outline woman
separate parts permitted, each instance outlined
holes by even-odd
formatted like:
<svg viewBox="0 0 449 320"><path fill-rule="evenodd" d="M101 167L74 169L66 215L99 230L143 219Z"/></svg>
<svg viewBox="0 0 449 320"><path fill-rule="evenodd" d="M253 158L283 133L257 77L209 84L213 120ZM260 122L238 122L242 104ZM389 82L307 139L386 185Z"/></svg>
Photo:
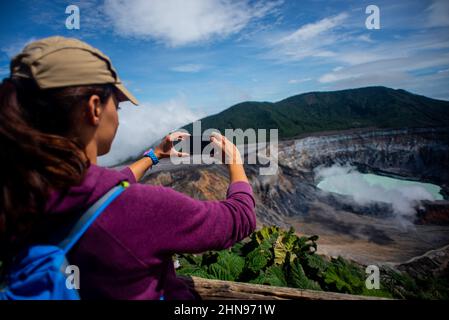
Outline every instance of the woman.
<svg viewBox="0 0 449 320"><path fill-rule="evenodd" d="M193 299L198 298L176 276L172 259L173 253L197 253L228 248L254 231L256 223L254 199L237 148L224 137L218 134L212 136L211 141L232 161L228 164L230 180L226 201L202 201L193 199L170 188L136 183L158 159L169 157L173 152L173 140L184 138L181 132L166 136L150 156L141 159L119 172L97 166L97 157L108 153L119 123L117 111L119 102L128 100L137 105L137 100L125 89L108 57L96 49L79 40L60 37L51 37L31 43L11 61L11 76L4 80L0 88L0 146L1 150L0 235L0 260L7 266L16 253L29 244L48 240L55 231L89 207L116 184L127 179L131 185L109 205L69 253L69 262L80 268L80 298L139 299L158 299L162 295L167 299ZM157 122L149 119L149 125L156 126Z"/></svg>

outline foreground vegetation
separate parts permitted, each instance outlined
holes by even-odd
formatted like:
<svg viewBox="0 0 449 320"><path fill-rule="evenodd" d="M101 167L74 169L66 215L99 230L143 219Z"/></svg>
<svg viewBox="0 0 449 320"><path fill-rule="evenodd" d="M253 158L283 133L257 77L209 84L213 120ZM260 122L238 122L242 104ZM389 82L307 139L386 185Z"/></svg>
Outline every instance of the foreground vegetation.
<svg viewBox="0 0 449 320"><path fill-rule="evenodd" d="M293 228L287 231L274 226L264 228L253 233L250 237L228 249L216 252L212 250L201 255L185 254L178 255L180 266L177 270L178 275L195 276L211 279L216 279L306 289L329 291L352 294L405 299L449 299L449 282L447 278L441 278L429 277L425 279L415 279L406 274L390 268L381 268L380 289L367 289L365 283L367 276L364 266L341 258L327 258L316 253L318 236L306 237L298 237Z"/></svg>

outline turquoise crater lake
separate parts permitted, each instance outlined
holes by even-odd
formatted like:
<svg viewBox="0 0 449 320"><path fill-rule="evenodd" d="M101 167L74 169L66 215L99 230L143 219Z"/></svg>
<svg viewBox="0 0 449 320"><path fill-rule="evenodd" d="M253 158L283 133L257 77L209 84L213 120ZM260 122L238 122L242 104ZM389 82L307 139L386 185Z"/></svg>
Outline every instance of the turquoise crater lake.
<svg viewBox="0 0 449 320"><path fill-rule="evenodd" d="M391 202L396 194L407 198L419 200L444 200L439 186L433 184L393 178L374 174L364 174L357 172L344 172L339 174L325 175L317 185L318 188L325 191L340 194L353 196L358 199L386 202Z"/></svg>

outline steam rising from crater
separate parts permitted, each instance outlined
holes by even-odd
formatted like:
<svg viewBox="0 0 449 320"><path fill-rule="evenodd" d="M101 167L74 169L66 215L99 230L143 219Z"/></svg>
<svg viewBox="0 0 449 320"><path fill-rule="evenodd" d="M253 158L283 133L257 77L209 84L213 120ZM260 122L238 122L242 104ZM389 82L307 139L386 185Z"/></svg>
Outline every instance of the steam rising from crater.
<svg viewBox="0 0 449 320"><path fill-rule="evenodd" d="M413 219L416 213L416 206L423 200L440 200L444 198L439 193L440 187L430 184L396 179L370 174L363 174L357 171L355 167L349 166L334 165L331 167L319 167L315 169L315 177L318 182L317 187L325 191L337 193L351 196L356 203L360 205L368 205L377 202L382 202L391 204L396 220L403 226L410 226Z"/></svg>

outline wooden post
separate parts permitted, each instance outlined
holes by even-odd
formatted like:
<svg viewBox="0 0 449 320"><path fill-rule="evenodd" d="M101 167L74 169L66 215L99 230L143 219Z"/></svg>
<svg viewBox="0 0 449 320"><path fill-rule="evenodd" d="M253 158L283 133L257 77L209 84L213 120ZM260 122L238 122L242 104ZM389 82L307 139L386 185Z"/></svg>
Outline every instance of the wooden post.
<svg viewBox="0 0 449 320"><path fill-rule="evenodd" d="M218 280L214 280L195 277L177 276L188 285L190 289L195 291L200 295L203 300L214 300L218 299L223 300L283 300L287 299L310 300L384 300L384 298L346 294L330 292L281 287L244 283Z"/></svg>

